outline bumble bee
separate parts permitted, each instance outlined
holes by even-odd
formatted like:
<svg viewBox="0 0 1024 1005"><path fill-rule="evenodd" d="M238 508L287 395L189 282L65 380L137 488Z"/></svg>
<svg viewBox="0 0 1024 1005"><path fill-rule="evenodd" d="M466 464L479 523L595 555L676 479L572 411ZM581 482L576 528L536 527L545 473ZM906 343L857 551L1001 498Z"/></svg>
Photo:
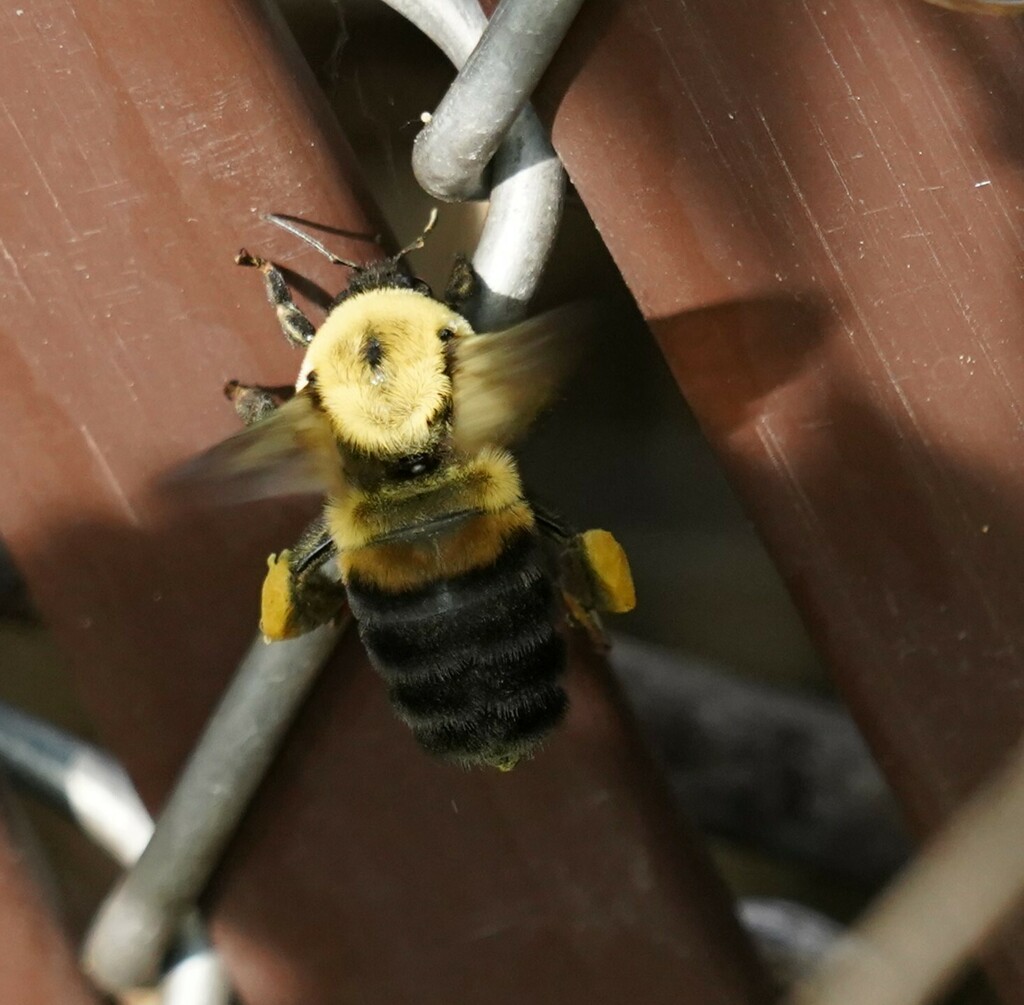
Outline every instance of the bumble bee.
<svg viewBox="0 0 1024 1005"><path fill-rule="evenodd" d="M324 494L324 511L292 549L270 556L262 596L261 629L267 642L296 637L351 610L371 661L386 683L392 705L426 751L447 760L508 770L536 748L566 712L567 697L560 683L566 660L559 610L587 629L596 645L604 644L598 611L629 611L635 600L626 555L606 530L574 534L526 499L515 460L506 448L549 401L575 359L584 314L575 308L561 308L503 331L477 335L458 309L473 292L475 276L460 257L443 300L402 268L404 254L421 246L427 232L392 258L363 267L338 258L285 217L267 216L353 273L317 330L296 305L278 268L242 249L235 261L260 270L285 337L306 352L294 389L229 383L224 390L249 428L189 464L184 477L235 486L236 495Z"/></svg>

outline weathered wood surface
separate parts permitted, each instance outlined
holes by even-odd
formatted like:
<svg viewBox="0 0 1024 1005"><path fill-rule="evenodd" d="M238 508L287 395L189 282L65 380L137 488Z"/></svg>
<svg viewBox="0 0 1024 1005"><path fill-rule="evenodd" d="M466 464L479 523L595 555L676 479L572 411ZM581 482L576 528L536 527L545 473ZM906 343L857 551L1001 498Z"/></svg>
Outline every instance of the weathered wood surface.
<svg viewBox="0 0 1024 1005"><path fill-rule="evenodd" d="M0 526L69 659L75 682L107 745L124 761L151 808L159 805L233 667L251 638L264 556L292 538L304 514L261 506L229 513L161 514L145 488L154 475L237 428L219 388L229 377L286 383L298 362L280 338L256 276L231 264L243 242L330 288L341 281L329 264L259 221L253 210L280 210L368 235L380 229L359 196L348 153L296 56L258 3L111 4L28 3L0 14L6 58L0 67L3 243L0 264L6 310L0 349L0 380L5 408ZM567 726L541 758L509 775L465 773L427 761L388 710L382 689L351 642L328 669L233 847L209 900L217 938L246 1002L608 1002L748 1003L759 1000L760 979L717 879L673 817L659 783L621 714L603 670L577 661L570 676L574 707ZM338 239L340 253L366 258L370 245Z"/></svg>
<svg viewBox="0 0 1024 1005"><path fill-rule="evenodd" d="M34 867L41 864L36 860L37 850L26 833L22 833L21 821L4 785L0 785L0 910L3 920L3 943L0 949L0 1001L28 1005L88 1005L97 1001L78 972L73 954L67 941L54 905L45 894L45 880Z"/></svg>
<svg viewBox="0 0 1024 1005"><path fill-rule="evenodd" d="M1004 755L1024 726L1024 475L1024 326L1021 273L1024 125L1024 47L1020 22L971 18L912 0L803 4L701 0L596 0L585 7L548 78L540 104L553 121L555 145L656 335L685 394L788 582L807 623L908 813L922 832L934 828ZM1004 940L990 967L1006 1002L1024 1002L1024 940L1019 929Z"/></svg>

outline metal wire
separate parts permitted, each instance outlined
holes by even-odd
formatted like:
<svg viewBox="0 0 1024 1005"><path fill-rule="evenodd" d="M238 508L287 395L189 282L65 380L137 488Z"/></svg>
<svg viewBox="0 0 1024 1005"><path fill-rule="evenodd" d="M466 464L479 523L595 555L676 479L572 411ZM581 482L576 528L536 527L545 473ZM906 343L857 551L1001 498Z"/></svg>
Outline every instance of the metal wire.
<svg viewBox="0 0 1024 1005"><path fill-rule="evenodd" d="M424 189L441 200L456 201L472 198L484 189L483 172L546 69L583 0L502 0L462 69L415 142L412 168Z"/></svg>
<svg viewBox="0 0 1024 1005"><path fill-rule="evenodd" d="M135 862L153 832L153 822L122 767L108 754L22 712L0 703L0 761L13 781L34 796L57 806L118 862L127 867ZM738 915L783 990L809 971L844 931L839 924L802 905L775 898L747 898L738 903ZM160 986L160 1005L229 1005L232 995L227 975L207 937L199 912L193 909L186 914L178 930Z"/></svg>
<svg viewBox="0 0 1024 1005"><path fill-rule="evenodd" d="M495 330L521 319L526 312L552 248L561 217L566 176L533 109L526 106L515 121L494 157L489 211L472 263L481 283L481 292L466 308L467 317L478 331ZM457 68L464 66L487 27L487 20L475 0L384 0L433 40ZM506 82L499 80L477 80L485 95L498 101Z"/></svg>
<svg viewBox="0 0 1024 1005"><path fill-rule="evenodd" d="M129 867L136 861L153 833L153 821L122 767L111 756L33 717L0 703L0 761L13 781L33 795L55 805L122 866ZM230 991L226 974L208 940L198 911L188 911L177 931L169 964L161 983L161 1005L229 1005Z"/></svg>
<svg viewBox="0 0 1024 1005"><path fill-rule="evenodd" d="M774 977L780 989L787 989L817 966L845 930L838 922L808 907L780 898L752 897L740 901L737 908L739 920L753 940L762 958Z"/></svg>
<svg viewBox="0 0 1024 1005"><path fill-rule="evenodd" d="M102 989L128 989L151 979L173 935L202 889L272 758L282 735L336 641L336 633L323 630L288 643L255 644L220 704L159 819L153 837L133 869L124 876L101 907L86 938L82 964ZM490 209L473 261L481 290L465 310L477 330L491 330L512 323L524 315L551 250L561 215L565 175L534 113L524 109L495 157ZM458 67L466 61L488 23L473 0L386 0L434 40Z"/></svg>
<svg viewBox="0 0 1024 1005"><path fill-rule="evenodd" d="M158 820L153 834L134 867L126 873L105 900L91 926L82 951L82 966L100 988L115 992L151 982L173 938L196 901L275 754L285 731L339 637L339 629L323 628L295 640L268 645L256 639L209 722Z"/></svg>

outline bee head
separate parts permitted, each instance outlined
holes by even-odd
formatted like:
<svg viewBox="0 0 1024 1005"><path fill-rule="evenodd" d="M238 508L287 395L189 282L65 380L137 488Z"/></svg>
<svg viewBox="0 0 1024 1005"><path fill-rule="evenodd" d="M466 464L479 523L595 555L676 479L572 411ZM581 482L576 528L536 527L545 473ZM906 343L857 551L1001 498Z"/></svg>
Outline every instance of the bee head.
<svg viewBox="0 0 1024 1005"><path fill-rule="evenodd" d="M309 387L320 407L328 414L337 437L358 452L385 457L407 457L428 449L449 424L452 411L452 372L454 343L461 335L472 333L469 324L457 312L434 298L428 285L407 272L403 260L408 253L422 247L438 216L434 208L421 235L390 258L363 266L336 256L287 217L268 215L264 218L298 237L334 262L353 270L348 286L334 300L327 318L310 342L296 387Z"/></svg>
<svg viewBox="0 0 1024 1005"><path fill-rule="evenodd" d="M387 457L403 457L429 449L450 421L452 410L452 373L455 346L460 338L473 332L466 320L449 307L412 287L378 286L352 292L337 304L310 343L297 386L310 385L321 407L326 411L339 438L359 452Z"/></svg>
<svg viewBox="0 0 1024 1005"><path fill-rule="evenodd" d="M410 290L428 297L432 297L432 292L428 284L409 273L399 255L360 267L354 267L348 286L336 296L331 305L331 310L352 297L373 290Z"/></svg>

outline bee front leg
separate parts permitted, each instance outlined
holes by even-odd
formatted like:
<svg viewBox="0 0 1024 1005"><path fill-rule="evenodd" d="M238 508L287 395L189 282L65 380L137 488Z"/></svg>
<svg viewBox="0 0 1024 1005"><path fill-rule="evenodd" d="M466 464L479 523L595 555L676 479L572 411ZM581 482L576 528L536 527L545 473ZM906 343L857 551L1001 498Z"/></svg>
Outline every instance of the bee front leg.
<svg viewBox="0 0 1024 1005"><path fill-rule="evenodd" d="M264 275L267 295L277 314L279 323L286 338L293 346L304 348L310 343L316 331L314 326L294 302L281 272L270 262L253 255L241 248L235 260L241 266L258 268Z"/></svg>
<svg viewBox="0 0 1024 1005"><path fill-rule="evenodd" d="M538 529L550 543L555 555L563 598L571 619L585 629L595 649L602 651L610 647L600 619L600 613L626 613L635 607L635 591L628 560L622 547L610 532L598 528L576 534L550 513L535 508Z"/></svg>
<svg viewBox="0 0 1024 1005"><path fill-rule="evenodd" d="M480 284L479 278L474 270L468 257L461 253L456 256L452 271L447 284L444 296L444 302L449 306L458 311L478 292Z"/></svg>
<svg viewBox="0 0 1024 1005"><path fill-rule="evenodd" d="M321 516L307 527L295 547L268 557L268 572L263 583L260 629L266 642L280 641L304 634L339 617L346 608L346 592L340 581L328 571L327 566L337 558L337 549L327 530L325 518Z"/></svg>
<svg viewBox="0 0 1024 1005"><path fill-rule="evenodd" d="M224 386L224 394L233 405L236 412L246 426L253 426L295 395L294 386L288 385L275 387L243 384L236 380L231 380Z"/></svg>

